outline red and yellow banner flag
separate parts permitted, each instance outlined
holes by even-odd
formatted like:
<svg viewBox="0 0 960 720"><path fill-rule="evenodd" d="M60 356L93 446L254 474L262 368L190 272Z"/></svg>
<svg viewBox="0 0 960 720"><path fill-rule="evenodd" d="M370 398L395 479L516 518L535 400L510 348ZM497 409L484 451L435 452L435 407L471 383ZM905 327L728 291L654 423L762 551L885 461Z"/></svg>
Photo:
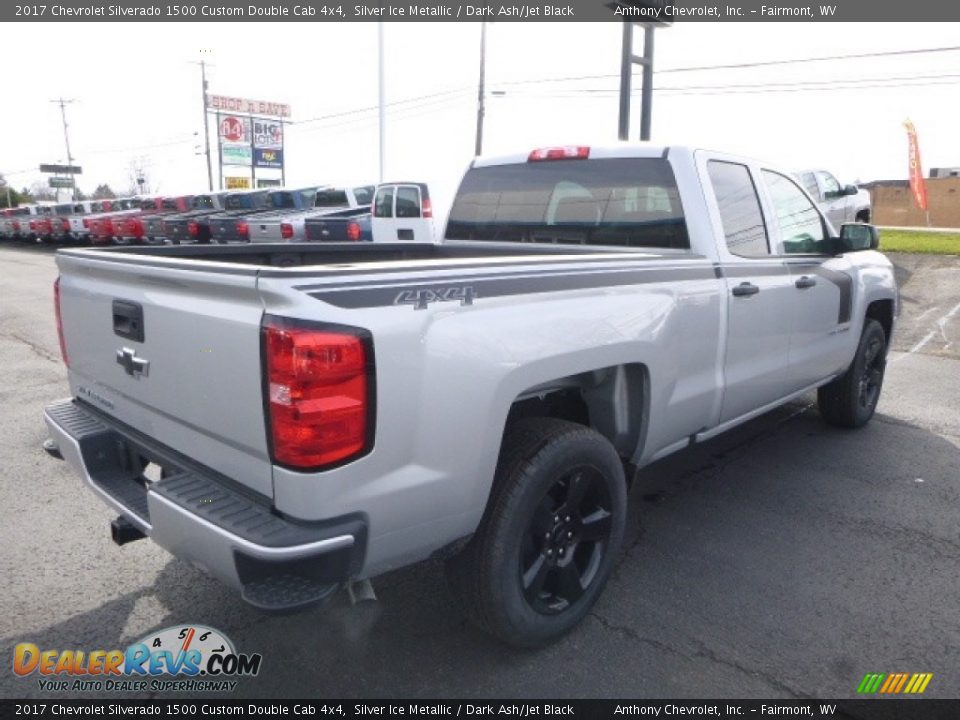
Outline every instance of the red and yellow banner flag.
<svg viewBox="0 0 960 720"><path fill-rule="evenodd" d="M923 175L920 151L916 129L911 121L907 120L904 125L907 131L909 147L909 185L919 209L926 211L928 206L927 199L927 190L925 180Z"/></svg>

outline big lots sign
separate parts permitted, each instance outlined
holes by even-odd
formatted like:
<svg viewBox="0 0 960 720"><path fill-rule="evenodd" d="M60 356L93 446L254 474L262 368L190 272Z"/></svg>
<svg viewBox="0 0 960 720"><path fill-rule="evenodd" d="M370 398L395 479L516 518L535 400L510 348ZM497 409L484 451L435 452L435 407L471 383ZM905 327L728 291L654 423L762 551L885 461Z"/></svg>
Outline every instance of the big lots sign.
<svg viewBox="0 0 960 720"><path fill-rule="evenodd" d="M283 147L283 127L281 122L277 121L254 119L253 124L254 146L258 148L273 149L278 149Z"/></svg>
<svg viewBox="0 0 960 720"><path fill-rule="evenodd" d="M207 107L213 110L236 112L257 115L262 115L283 118L291 117L291 109L289 104L217 95L207 95Z"/></svg>

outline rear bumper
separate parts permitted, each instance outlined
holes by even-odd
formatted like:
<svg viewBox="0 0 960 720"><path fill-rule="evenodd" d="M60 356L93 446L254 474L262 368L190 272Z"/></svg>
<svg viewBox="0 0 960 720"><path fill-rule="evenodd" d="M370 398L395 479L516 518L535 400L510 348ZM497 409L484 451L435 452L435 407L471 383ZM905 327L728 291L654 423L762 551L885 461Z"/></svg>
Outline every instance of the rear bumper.
<svg viewBox="0 0 960 720"><path fill-rule="evenodd" d="M162 547L204 569L240 591L246 601L264 610L291 611L314 605L329 596L339 583L359 574L363 563L367 534L367 519L357 514L310 524L278 515L267 499L185 458L79 402L65 399L45 408L45 421L65 460L77 470L90 488L109 506ZM141 474L145 462L154 462L165 469L165 478L152 483Z"/></svg>

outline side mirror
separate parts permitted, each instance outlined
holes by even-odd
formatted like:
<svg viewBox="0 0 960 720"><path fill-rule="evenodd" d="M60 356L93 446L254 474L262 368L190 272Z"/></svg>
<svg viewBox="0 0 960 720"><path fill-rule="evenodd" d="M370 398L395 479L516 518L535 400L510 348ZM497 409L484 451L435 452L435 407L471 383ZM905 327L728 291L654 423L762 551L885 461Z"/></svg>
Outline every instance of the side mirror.
<svg viewBox="0 0 960 720"><path fill-rule="evenodd" d="M852 196L858 194L859 190L857 186L853 185L844 185L842 192L843 195Z"/></svg>
<svg viewBox="0 0 960 720"><path fill-rule="evenodd" d="M841 225L840 231L840 252L854 252L866 250L876 250L879 246L879 231L875 226L861 223L849 223Z"/></svg>

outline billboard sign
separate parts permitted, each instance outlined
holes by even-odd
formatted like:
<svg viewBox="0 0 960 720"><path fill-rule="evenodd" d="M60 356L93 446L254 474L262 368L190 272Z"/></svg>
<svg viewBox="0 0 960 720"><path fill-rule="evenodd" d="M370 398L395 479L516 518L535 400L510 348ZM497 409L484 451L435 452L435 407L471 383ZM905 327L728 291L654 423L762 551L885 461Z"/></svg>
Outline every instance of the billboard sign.
<svg viewBox="0 0 960 720"><path fill-rule="evenodd" d="M253 157L254 159L254 166L260 168L275 168L279 169L283 167L283 150L279 149L275 149L255 148Z"/></svg>
<svg viewBox="0 0 960 720"><path fill-rule="evenodd" d="M254 148L277 149L283 147L283 128L282 123L278 121L259 119L253 119L252 124L253 124Z"/></svg>
<svg viewBox="0 0 960 720"><path fill-rule="evenodd" d="M49 187L58 189L65 188L71 188L75 185L72 177L52 177L48 179Z"/></svg>
<svg viewBox="0 0 960 720"><path fill-rule="evenodd" d="M227 190L246 189L250 189L250 177L234 177L228 176L224 178Z"/></svg>
<svg viewBox="0 0 960 720"><path fill-rule="evenodd" d="M289 104L227 96L213 95L207 94L206 99L208 108L215 111L233 112L283 118L289 118L291 114L291 109Z"/></svg>
<svg viewBox="0 0 960 720"><path fill-rule="evenodd" d="M221 145L222 165L231 165L250 166L252 161L252 148L247 144L237 144L225 143Z"/></svg>
<svg viewBox="0 0 960 720"><path fill-rule="evenodd" d="M41 173L65 174L74 175L82 174L82 167L69 165L55 164L41 164L39 167Z"/></svg>
<svg viewBox="0 0 960 720"><path fill-rule="evenodd" d="M277 179L265 179L257 178L257 188L268 188L281 187L281 180Z"/></svg>
<svg viewBox="0 0 960 720"><path fill-rule="evenodd" d="M250 143L250 119L229 115L221 118L219 125L219 135L222 142L237 143Z"/></svg>

